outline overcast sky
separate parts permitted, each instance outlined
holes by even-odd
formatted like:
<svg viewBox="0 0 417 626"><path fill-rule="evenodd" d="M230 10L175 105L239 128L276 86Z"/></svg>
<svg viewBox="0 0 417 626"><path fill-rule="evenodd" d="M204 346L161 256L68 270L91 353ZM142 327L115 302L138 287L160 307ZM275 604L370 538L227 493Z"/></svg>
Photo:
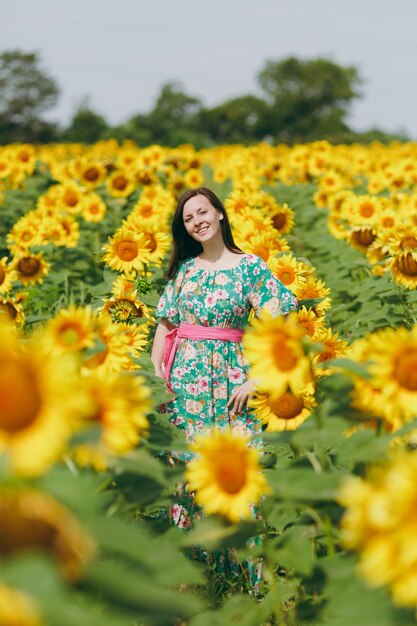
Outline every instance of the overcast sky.
<svg viewBox="0 0 417 626"><path fill-rule="evenodd" d="M120 123L133 114L151 110L162 82L179 80L187 93L200 97L205 104L212 106L228 98L247 93L260 93L255 77L268 60L280 60L292 54L306 60L322 55L342 65L357 65L364 80L363 97L353 105L349 121L355 129L362 130L375 126L391 131L404 130L417 139L417 0L82 0L4 0L0 9L0 52L16 48L41 52L42 66L58 81L61 91L59 104L48 116L66 124L83 97L91 96L91 106L113 123Z"/></svg>

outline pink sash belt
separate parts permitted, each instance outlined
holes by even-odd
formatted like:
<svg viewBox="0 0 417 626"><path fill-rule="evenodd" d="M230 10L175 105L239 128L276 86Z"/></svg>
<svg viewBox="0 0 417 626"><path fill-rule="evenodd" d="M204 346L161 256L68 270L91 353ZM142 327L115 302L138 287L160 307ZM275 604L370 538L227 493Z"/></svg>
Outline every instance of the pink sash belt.
<svg viewBox="0 0 417 626"><path fill-rule="evenodd" d="M203 326L181 322L178 328L177 326L167 334L164 341L164 354L163 359L165 367L164 375L166 380L169 380L172 367L177 349L180 342L181 338L185 338L198 340L217 339L234 342L242 342L243 330L238 328L218 327Z"/></svg>

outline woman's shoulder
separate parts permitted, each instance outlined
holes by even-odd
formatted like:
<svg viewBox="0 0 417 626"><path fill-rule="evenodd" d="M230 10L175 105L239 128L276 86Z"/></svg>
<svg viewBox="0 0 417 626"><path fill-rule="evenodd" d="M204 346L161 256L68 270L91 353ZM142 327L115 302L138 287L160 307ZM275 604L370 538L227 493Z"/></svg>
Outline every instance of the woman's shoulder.
<svg viewBox="0 0 417 626"><path fill-rule="evenodd" d="M181 281L187 276L194 264L193 261L194 261L193 257L189 257L186 259L184 259L179 262L177 270L175 275L174 278L173 278L175 282L180 281Z"/></svg>
<svg viewBox="0 0 417 626"><path fill-rule="evenodd" d="M264 270L264 271L268 269L268 267L265 261L259 256L255 254L251 253L245 253L245 259L246 263L245 264L249 269Z"/></svg>

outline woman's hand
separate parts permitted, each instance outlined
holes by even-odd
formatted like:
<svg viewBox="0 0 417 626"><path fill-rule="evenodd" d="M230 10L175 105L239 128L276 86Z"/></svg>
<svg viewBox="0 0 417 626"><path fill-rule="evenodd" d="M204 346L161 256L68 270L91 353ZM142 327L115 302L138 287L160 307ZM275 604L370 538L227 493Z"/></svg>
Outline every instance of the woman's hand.
<svg viewBox="0 0 417 626"><path fill-rule="evenodd" d="M230 410L236 414L239 414L243 409L247 402L249 396L254 392L255 388L254 382L252 380L248 380L242 385L234 389L230 398L227 404L228 409L234 402L234 407Z"/></svg>

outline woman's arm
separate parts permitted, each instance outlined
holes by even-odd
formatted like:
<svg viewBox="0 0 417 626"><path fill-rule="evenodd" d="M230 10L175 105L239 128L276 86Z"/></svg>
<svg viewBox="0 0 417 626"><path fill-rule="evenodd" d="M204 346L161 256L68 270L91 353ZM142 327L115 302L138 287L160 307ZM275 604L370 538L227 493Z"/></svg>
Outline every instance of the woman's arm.
<svg viewBox="0 0 417 626"><path fill-rule="evenodd" d="M164 378L162 370L162 365L164 349L164 341L166 336L175 326L169 322L166 318L162 318L156 329L154 337L152 350L151 355L151 359L154 365L155 369L155 373L162 378Z"/></svg>

